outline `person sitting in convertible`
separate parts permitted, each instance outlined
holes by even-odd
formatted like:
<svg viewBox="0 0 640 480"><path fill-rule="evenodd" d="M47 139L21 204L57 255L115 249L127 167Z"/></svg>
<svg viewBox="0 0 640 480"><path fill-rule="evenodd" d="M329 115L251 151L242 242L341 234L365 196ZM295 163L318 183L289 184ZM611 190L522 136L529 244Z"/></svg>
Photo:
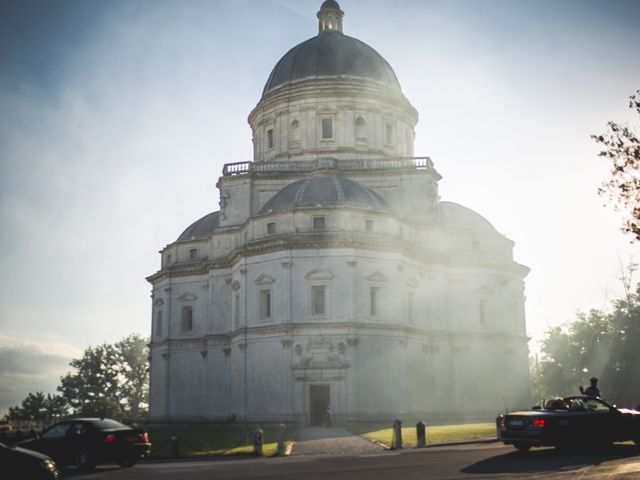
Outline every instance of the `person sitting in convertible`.
<svg viewBox="0 0 640 480"><path fill-rule="evenodd" d="M559 398L552 399L546 402L545 407L545 409L550 410L568 410L570 406L566 403L564 399L557 397Z"/></svg>

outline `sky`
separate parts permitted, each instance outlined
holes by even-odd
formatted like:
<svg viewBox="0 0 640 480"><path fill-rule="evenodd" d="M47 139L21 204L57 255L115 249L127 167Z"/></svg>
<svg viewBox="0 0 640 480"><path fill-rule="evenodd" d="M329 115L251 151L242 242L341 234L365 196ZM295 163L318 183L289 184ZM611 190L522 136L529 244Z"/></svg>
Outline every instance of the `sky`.
<svg viewBox="0 0 640 480"><path fill-rule="evenodd" d="M225 163L252 160L251 132L246 120L275 64L291 47L315 35L320 0L56 1L0 1L0 273L0 414L31 391L54 392L70 361L90 345L119 340L131 333L149 335L151 315L150 286L144 278L159 269L159 250L172 241L192 222L219 207L215 185ZM604 206L596 190L609 177L608 165L589 135L604 132L607 121L634 122L627 98L640 87L639 29L640 1L535 0L342 0L345 33L371 45L392 64L407 98L419 112L415 149L417 156L430 156L441 175L440 196L475 209L515 243L514 258L532 269L526 280L527 329L532 352L548 328L575 320L577 311L608 308L611 300L621 296L620 267L638 255L638 246L620 232L622 214Z"/></svg>

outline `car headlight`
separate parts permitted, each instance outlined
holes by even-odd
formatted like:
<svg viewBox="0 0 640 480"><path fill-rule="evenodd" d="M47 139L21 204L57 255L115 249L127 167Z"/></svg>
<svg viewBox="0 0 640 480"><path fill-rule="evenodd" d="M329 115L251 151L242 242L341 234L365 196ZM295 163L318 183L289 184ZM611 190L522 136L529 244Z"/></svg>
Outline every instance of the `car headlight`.
<svg viewBox="0 0 640 480"><path fill-rule="evenodd" d="M48 471L53 472L57 472L57 468L55 462L49 459L46 459L42 461L40 465L42 469Z"/></svg>

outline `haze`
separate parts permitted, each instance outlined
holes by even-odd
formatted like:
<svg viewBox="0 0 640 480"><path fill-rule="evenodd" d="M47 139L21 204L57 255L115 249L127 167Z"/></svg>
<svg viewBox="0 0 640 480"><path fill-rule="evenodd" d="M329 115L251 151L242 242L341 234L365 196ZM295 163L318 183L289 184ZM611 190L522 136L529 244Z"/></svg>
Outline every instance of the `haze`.
<svg viewBox="0 0 640 480"><path fill-rule="evenodd" d="M246 120L277 60L294 45L316 34L315 16L320 0L220 1L212 2L138 2L110 1L4 2L0 7L0 266L4 279L0 293L0 413L32 391L53 392L70 359L89 345L117 340L132 332L149 335L151 305L146 277L159 268L158 250L173 240L194 220L219 207L215 184L225 163L252 159L250 131ZM598 148L588 136L604 131L607 120L625 121L631 118L626 99L640 86L638 1L398 1L394 2L342 0L345 33L370 44L391 63L406 95L421 115L416 131L416 155L431 157L441 175L440 196L473 208L515 242L515 260L532 268L526 280L526 315L532 350L547 328L575 319L575 311L607 307L610 299L621 296L620 262L627 262L638 249L619 230L621 219L595 192L608 175L608 164L597 156Z"/></svg>

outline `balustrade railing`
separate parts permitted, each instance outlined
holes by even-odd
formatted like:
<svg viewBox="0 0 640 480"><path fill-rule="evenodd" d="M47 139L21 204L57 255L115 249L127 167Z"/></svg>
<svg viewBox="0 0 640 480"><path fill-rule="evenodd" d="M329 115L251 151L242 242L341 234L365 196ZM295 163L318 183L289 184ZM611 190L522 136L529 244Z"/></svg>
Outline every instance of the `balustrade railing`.
<svg viewBox="0 0 640 480"><path fill-rule="evenodd" d="M275 173L298 172L312 172L318 170L358 171L369 170L388 170L411 169L421 170L434 168L430 157L400 157L395 158L360 159L344 160L332 158L321 158L310 161L288 162L238 162L225 164L223 170L223 176L229 176L246 175L252 173Z"/></svg>

